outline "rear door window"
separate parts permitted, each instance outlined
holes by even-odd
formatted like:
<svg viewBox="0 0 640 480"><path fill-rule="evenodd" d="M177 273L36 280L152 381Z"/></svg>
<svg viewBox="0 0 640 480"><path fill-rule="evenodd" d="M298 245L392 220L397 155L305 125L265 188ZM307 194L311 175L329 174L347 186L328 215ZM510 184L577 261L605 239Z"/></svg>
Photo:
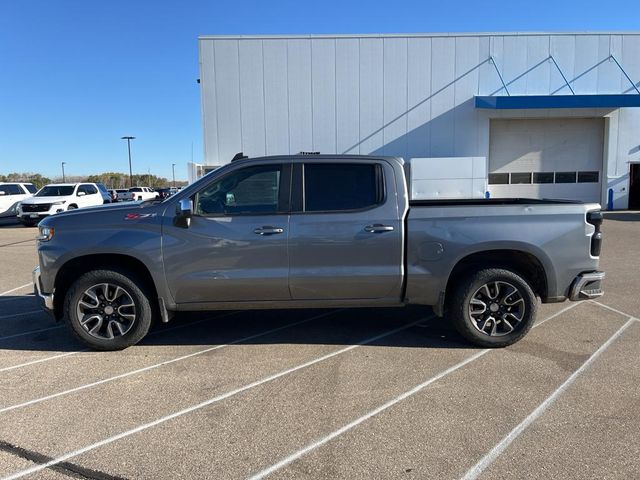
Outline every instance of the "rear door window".
<svg viewBox="0 0 640 480"><path fill-rule="evenodd" d="M83 192L87 195L97 194L98 192L97 188L95 186L88 184L79 185L78 192Z"/></svg>
<svg viewBox="0 0 640 480"><path fill-rule="evenodd" d="M304 168L304 212L332 212L364 210L383 203L384 199L384 186L383 171L380 165L365 163L305 163Z"/></svg>

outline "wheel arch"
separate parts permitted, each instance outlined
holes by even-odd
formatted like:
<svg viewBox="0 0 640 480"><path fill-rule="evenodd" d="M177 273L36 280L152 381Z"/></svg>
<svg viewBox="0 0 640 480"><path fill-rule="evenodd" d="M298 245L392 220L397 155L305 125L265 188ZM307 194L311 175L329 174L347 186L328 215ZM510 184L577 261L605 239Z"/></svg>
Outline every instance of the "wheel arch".
<svg viewBox="0 0 640 480"><path fill-rule="evenodd" d="M54 315L57 321L63 318L63 314L65 297L72 283L80 276L92 270L103 269L134 273L144 284L156 299L158 296L158 291L152 276L146 265L140 260L132 256L123 254L90 254L76 257L66 262L58 271L55 278L54 285L55 292L54 299ZM153 305L158 302L152 302Z"/></svg>
<svg viewBox="0 0 640 480"><path fill-rule="evenodd" d="M445 290L445 299L450 297L451 291L460 277L466 273L486 268L504 268L513 271L527 281L535 294L543 299L547 297L549 288L547 274L543 263L533 254L522 250L512 249L491 249L493 250L476 251L460 259L455 265L450 273Z"/></svg>

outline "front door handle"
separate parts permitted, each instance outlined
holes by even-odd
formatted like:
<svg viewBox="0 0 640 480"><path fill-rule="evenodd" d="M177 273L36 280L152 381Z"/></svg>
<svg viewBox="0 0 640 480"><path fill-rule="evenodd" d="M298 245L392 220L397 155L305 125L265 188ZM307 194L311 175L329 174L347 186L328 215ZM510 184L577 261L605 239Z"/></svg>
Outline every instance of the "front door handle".
<svg viewBox="0 0 640 480"><path fill-rule="evenodd" d="M260 235L269 235L280 234L284 232L283 228L268 226L263 226L255 229L254 228L254 233Z"/></svg>
<svg viewBox="0 0 640 480"><path fill-rule="evenodd" d="M394 227L390 225L376 224L372 224L374 225L368 225L365 227L365 231L369 233L380 233L392 231L394 230Z"/></svg>

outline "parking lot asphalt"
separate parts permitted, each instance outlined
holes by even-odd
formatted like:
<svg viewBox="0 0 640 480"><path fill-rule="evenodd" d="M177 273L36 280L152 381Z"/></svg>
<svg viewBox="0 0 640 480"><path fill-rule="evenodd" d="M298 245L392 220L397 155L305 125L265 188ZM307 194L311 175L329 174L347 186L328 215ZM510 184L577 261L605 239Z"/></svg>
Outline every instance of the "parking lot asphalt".
<svg viewBox="0 0 640 480"><path fill-rule="evenodd" d="M599 301L541 305L537 325L522 341L506 349L484 350L465 344L445 321L434 317L428 308L218 312L179 315L172 323L156 326L141 344L118 353L88 351L39 309L31 293L30 272L36 262L34 229L9 224L0 226L0 478L174 479L179 478L468 478L637 478L640 474L640 307L639 256L640 213L620 212L607 214L601 267L607 272L606 293Z"/></svg>

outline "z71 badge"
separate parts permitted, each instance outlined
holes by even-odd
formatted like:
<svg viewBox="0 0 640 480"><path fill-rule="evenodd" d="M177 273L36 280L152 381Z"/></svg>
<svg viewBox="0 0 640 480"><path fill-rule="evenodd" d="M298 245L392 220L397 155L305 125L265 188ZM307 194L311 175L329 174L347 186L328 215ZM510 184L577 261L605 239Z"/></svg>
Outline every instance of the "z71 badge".
<svg viewBox="0 0 640 480"><path fill-rule="evenodd" d="M139 213L129 213L125 215L125 220L137 220L154 217L157 215L154 213L141 214Z"/></svg>

